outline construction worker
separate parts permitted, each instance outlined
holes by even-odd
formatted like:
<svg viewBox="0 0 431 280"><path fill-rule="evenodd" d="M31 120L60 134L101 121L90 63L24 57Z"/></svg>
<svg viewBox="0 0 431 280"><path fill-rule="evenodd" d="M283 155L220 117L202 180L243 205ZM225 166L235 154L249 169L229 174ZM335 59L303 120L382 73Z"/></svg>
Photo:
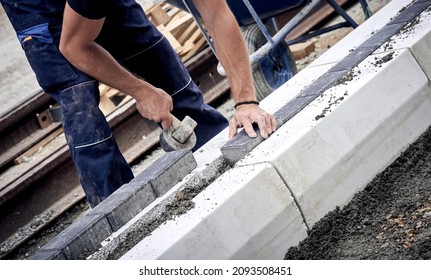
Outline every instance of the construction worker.
<svg viewBox="0 0 431 280"><path fill-rule="evenodd" d="M100 95L98 88L100 82L131 96L136 100L136 107L142 116L158 123L164 128L169 128L172 122L170 112L180 119L188 115L199 123L196 128L197 142L194 151L228 126L228 122L218 111L204 103L201 93L179 58L166 39L149 21L140 5L132 0L0 0L16 32L23 49L42 89L57 101L62 111L62 122L69 149L89 204L94 207L121 186L134 178L131 169L119 150L105 117L98 107ZM242 126L251 138L256 136L251 124L257 123L264 139L275 130L275 118L260 108L256 101L246 47L236 21L224 0L193 0L214 40L217 53L230 81L233 98L238 105L234 116L229 123L229 137L233 137Z"/></svg>

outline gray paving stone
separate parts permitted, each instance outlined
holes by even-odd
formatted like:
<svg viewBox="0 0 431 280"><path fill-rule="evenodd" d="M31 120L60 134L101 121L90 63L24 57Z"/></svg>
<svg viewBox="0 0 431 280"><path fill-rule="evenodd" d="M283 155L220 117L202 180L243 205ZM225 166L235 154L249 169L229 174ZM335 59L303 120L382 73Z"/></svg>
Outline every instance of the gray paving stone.
<svg viewBox="0 0 431 280"><path fill-rule="evenodd" d="M350 53L343 59L332 68L328 71L332 72L336 72L350 70L355 67L371 54L377 49L377 46L367 46L367 41ZM372 38L375 36L371 37Z"/></svg>
<svg viewBox="0 0 431 280"><path fill-rule="evenodd" d="M227 164L233 165L247 154L254 148L261 143L265 139L259 134L259 129L255 126L255 130L258 136L254 138L249 137L244 130L240 131L234 138L230 140L221 147L220 150Z"/></svg>
<svg viewBox="0 0 431 280"><path fill-rule="evenodd" d="M405 23L409 22L415 18L417 16L424 10L431 5L430 1L415 1L409 6L402 10L399 15L394 18L389 24L398 23Z"/></svg>
<svg viewBox="0 0 431 280"><path fill-rule="evenodd" d="M55 257L60 257L57 251L61 251L65 259L78 259L82 257L84 252L91 252L98 248L103 240L112 234L111 226L105 216L98 214L92 214L91 211L86 215L78 220L54 238L39 251L42 253L37 252L33 257L33 259L38 259L42 257L45 259L51 259ZM51 257L47 252L51 252Z"/></svg>
<svg viewBox="0 0 431 280"><path fill-rule="evenodd" d="M61 250L47 249L41 248L43 249L38 250L36 254L31 258L34 260L64 260L65 258Z"/></svg>
<svg viewBox="0 0 431 280"><path fill-rule="evenodd" d="M275 111L274 115L277 120L278 127L279 127L288 121L305 107L312 101L316 98L316 96L309 94L311 95L304 95L306 96L299 95L295 98L290 101L276 112Z"/></svg>
<svg viewBox="0 0 431 280"><path fill-rule="evenodd" d="M135 183L140 182L145 182L149 181L157 197L161 196L179 182L194 169L198 166L191 150L180 150L166 153L141 173L134 179Z"/></svg>
<svg viewBox="0 0 431 280"><path fill-rule="evenodd" d="M321 76L315 81L311 84L303 91L297 96L300 97L313 97L313 99L309 101L306 105L319 96L325 91L331 87L335 84L337 80L344 76L348 71L347 69L337 70L332 67L329 71L325 73ZM355 66L350 66L349 70Z"/></svg>
<svg viewBox="0 0 431 280"><path fill-rule="evenodd" d="M324 91L332 86L336 81L347 73L347 71L332 71L327 72L314 82L295 98L279 109L274 115L277 121L277 127L279 127L285 123L294 116L315 99ZM240 131L236 136L220 148L221 152L227 164L233 165L246 155L265 139L259 135L259 130L255 125L255 130L259 136L255 138L248 137L244 130Z"/></svg>
<svg viewBox="0 0 431 280"><path fill-rule="evenodd" d="M404 23L392 23L394 24L387 25L385 26L377 32L370 38L361 45L360 47L365 48L369 48L372 50L371 53L379 47L385 43L405 25Z"/></svg>
<svg viewBox="0 0 431 280"><path fill-rule="evenodd" d="M151 186L150 182L143 182L142 184L138 184L135 182L131 182L131 183L124 185L92 210L93 214L105 215L114 233L116 231L123 226L147 206L155 200L156 196Z"/></svg>

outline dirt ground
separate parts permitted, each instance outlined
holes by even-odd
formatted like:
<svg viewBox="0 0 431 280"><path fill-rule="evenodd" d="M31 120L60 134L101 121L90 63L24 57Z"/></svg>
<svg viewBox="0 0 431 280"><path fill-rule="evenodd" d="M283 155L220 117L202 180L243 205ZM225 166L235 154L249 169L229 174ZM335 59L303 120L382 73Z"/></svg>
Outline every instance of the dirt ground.
<svg viewBox="0 0 431 280"><path fill-rule="evenodd" d="M328 214L316 224L309 232L309 236L296 247L290 248L284 258L293 260L316 259L335 260L350 259L359 260L363 259L372 260L414 260L431 259L431 127L394 162L387 169L381 173L361 192L355 195L352 201L342 209L338 208Z"/></svg>

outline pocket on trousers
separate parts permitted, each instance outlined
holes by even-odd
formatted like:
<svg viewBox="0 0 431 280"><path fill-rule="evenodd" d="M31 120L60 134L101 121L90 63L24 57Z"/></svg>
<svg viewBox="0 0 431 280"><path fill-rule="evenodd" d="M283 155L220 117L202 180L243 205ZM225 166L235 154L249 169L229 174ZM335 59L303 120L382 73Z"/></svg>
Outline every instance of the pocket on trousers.
<svg viewBox="0 0 431 280"><path fill-rule="evenodd" d="M22 46L24 50L31 67L35 74L39 84L44 90L48 92L52 89L72 81L78 77L77 73L73 69L66 59L62 55L53 40L45 40L50 36L47 24L44 28L35 29L33 34L26 33L29 35L22 42Z"/></svg>

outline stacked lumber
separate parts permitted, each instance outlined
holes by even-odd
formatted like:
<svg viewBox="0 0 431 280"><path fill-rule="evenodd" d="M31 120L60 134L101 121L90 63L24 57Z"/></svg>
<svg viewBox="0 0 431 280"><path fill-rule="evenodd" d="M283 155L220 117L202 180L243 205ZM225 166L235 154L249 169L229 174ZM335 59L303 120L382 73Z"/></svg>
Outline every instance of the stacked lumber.
<svg viewBox="0 0 431 280"><path fill-rule="evenodd" d="M169 41L182 60L184 62L188 60L206 44L206 40L192 16L191 14L167 3L161 2L150 7L145 11L150 20L157 28Z"/></svg>
<svg viewBox="0 0 431 280"><path fill-rule="evenodd" d="M132 99L132 97L123 93L122 93L118 90L101 83L99 86L100 96L100 100L99 107L105 116L107 116L114 111L119 107L123 105Z"/></svg>

